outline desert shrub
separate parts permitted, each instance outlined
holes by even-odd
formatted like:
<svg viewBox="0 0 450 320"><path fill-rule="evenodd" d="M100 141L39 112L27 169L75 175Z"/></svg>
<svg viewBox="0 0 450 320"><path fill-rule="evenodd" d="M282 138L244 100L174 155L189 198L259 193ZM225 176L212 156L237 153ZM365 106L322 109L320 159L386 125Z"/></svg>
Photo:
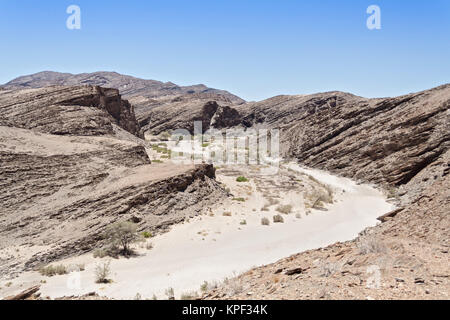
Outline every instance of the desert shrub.
<svg viewBox="0 0 450 320"><path fill-rule="evenodd" d="M121 246L121 253L126 256L130 255L132 252L130 245L135 242L139 240L139 237L137 233L137 227L134 223L125 221L127 222L119 222L112 225L108 228L105 234L105 238L111 241L113 245Z"/></svg>
<svg viewBox="0 0 450 320"><path fill-rule="evenodd" d="M76 271L74 272L80 272L85 270L85 264L73 264L75 265L70 265L68 268L68 273Z"/></svg>
<svg viewBox="0 0 450 320"><path fill-rule="evenodd" d="M299 213L297 213L296 216L297 219L301 219L301 214Z"/></svg>
<svg viewBox="0 0 450 320"><path fill-rule="evenodd" d="M175 298L174 289L170 287L171 288L166 289L165 291L166 297L167 295L168 300L174 300Z"/></svg>
<svg viewBox="0 0 450 320"><path fill-rule="evenodd" d="M241 294L244 290L244 288L241 282L237 280L232 280L234 281L228 281L227 285L229 290L229 293L232 295L236 295Z"/></svg>
<svg viewBox="0 0 450 320"><path fill-rule="evenodd" d="M388 199L393 199L398 198L398 190L394 187L391 186L387 188L387 193L386 191Z"/></svg>
<svg viewBox="0 0 450 320"><path fill-rule="evenodd" d="M242 176L239 177L235 180L238 182L248 182L249 181L246 177Z"/></svg>
<svg viewBox="0 0 450 320"><path fill-rule="evenodd" d="M97 266L95 270L96 283L109 283L112 281L109 279L108 278L111 272L110 269L110 263L109 261Z"/></svg>
<svg viewBox="0 0 450 320"><path fill-rule="evenodd" d="M181 295L180 299L183 300L196 300L198 297L198 293L194 291L190 292L186 292Z"/></svg>
<svg viewBox="0 0 450 320"><path fill-rule="evenodd" d="M155 159L150 161L153 163L165 163L163 161L158 159Z"/></svg>
<svg viewBox="0 0 450 320"><path fill-rule="evenodd" d="M171 134L168 132L167 131L160 133L160 135L159 136L162 141L168 141L169 139L170 137L171 139Z"/></svg>
<svg viewBox="0 0 450 320"><path fill-rule="evenodd" d="M247 221L245 219L241 221L240 224L241 225L247 225Z"/></svg>
<svg viewBox="0 0 450 320"><path fill-rule="evenodd" d="M108 256L108 252L103 248L98 249L94 250L93 254L94 258L103 258L107 256Z"/></svg>
<svg viewBox="0 0 450 320"><path fill-rule="evenodd" d="M270 225L270 222L268 218L265 217L261 219L261 223L262 225L266 225L266 226Z"/></svg>
<svg viewBox="0 0 450 320"><path fill-rule="evenodd" d="M209 287L209 285L207 281L204 281L202 285L201 284L200 289L203 293L204 292L208 291Z"/></svg>
<svg viewBox="0 0 450 320"><path fill-rule="evenodd" d="M382 253L386 252L386 247L381 240L378 239L374 237L363 237L365 238L360 238L357 243L357 246L361 254L365 255L371 253Z"/></svg>
<svg viewBox="0 0 450 320"><path fill-rule="evenodd" d="M284 220L282 216L280 215L274 215L273 218L273 222L276 223L284 223Z"/></svg>
<svg viewBox="0 0 450 320"><path fill-rule="evenodd" d="M223 212L223 216L227 216L228 217L232 216L232 213L230 212Z"/></svg>
<svg viewBox="0 0 450 320"><path fill-rule="evenodd" d="M239 197L237 198L233 198L234 201L243 202L247 201L244 199L246 198Z"/></svg>
<svg viewBox="0 0 450 320"><path fill-rule="evenodd" d="M146 239L153 237L153 234L150 232L145 231L140 234Z"/></svg>
<svg viewBox="0 0 450 320"><path fill-rule="evenodd" d="M206 292L210 290L216 289L219 286L217 282L214 282L210 283L206 281L204 281L202 285L200 287L200 291L202 292Z"/></svg>
<svg viewBox="0 0 450 320"><path fill-rule="evenodd" d="M68 273L67 268L63 265L59 265L55 266L49 265L49 266L41 268L39 271L41 275L51 277L57 275L61 275L66 274Z"/></svg>
<svg viewBox="0 0 450 320"><path fill-rule="evenodd" d="M287 214L291 213L292 209L292 205L280 205L276 208L276 212L277 211L281 213Z"/></svg>
<svg viewBox="0 0 450 320"><path fill-rule="evenodd" d="M339 271L340 271L341 267L339 264L335 263L330 263L322 261L318 263L317 268L320 277L328 277L334 274Z"/></svg>

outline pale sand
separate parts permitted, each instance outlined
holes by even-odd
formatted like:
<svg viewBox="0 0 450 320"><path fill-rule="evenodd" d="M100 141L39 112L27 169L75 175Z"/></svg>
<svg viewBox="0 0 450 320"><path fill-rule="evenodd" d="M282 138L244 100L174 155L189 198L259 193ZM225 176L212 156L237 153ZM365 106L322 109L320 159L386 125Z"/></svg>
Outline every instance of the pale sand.
<svg viewBox="0 0 450 320"><path fill-rule="evenodd" d="M272 223L275 206L268 212L259 211L266 201L261 193L255 191L255 182L238 184L233 177L218 175L218 179L226 184L236 196L241 196L245 190L253 190L245 195L246 202L228 201L211 209L214 216L203 216L192 219L187 223L175 226L166 234L150 239L154 246L153 250L138 249L141 256L129 259L111 259L112 284L95 284L95 266L109 259L95 259L89 254L60 262L66 265L81 263L86 264L86 270L78 274L81 287L77 288L77 273L49 278L42 276L36 272L29 272L12 281L14 285L9 289L0 291L0 297L22 290L15 285L22 284L22 289L46 279L41 289L42 296L58 297L83 294L94 291L103 296L124 299L133 299L138 292L143 298L151 298L154 294L160 299L166 299L165 291L169 286L173 288L177 297L186 292L199 290L201 284L205 281L214 282L248 270L255 266L271 263L295 253L353 239L361 231L367 227L376 225L376 218L393 209L381 192L367 185L359 185L348 179L337 177L315 170L301 168L297 165L291 163L288 168L311 175L321 182L331 185L335 192L336 203L328 206L329 211L312 210L312 214L306 215L301 202L301 195L294 190L281 195L281 204L293 204L293 214L283 215L285 223L277 224ZM271 222L270 226L261 226L261 217L268 217ZM222 216L224 211L232 212L232 217ZM301 213L302 219L296 218L296 213ZM245 218L247 225L239 224Z"/></svg>

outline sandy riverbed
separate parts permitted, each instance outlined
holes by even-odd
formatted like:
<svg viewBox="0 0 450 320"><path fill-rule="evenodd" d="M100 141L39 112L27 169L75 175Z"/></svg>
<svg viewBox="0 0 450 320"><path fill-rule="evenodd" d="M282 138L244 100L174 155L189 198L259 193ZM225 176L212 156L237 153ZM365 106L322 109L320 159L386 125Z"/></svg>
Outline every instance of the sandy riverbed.
<svg viewBox="0 0 450 320"><path fill-rule="evenodd" d="M57 297L83 294L94 291L103 296L122 299L133 299L138 293L143 298L152 298L154 295L160 299L166 299L165 290L172 287L177 297L186 292L199 291L200 285L205 281L211 282L220 281L235 274L243 272L255 266L271 263L292 254L355 238L360 231L377 223L377 217L393 209L381 192L367 185L359 185L348 179L333 176L321 171L302 168L295 164L289 164L285 169L290 168L289 175L296 174L303 178L306 174L331 187L334 193L334 203L327 206L327 211L311 209L308 215L305 210L301 191L294 189L279 194L280 204L293 205L291 214L283 215L284 223L273 223L272 216L277 213L274 206L267 211L260 210L266 200L264 192L258 190L258 179L251 179L246 183L237 183L235 176L218 173L218 180L224 183L236 197L244 195L245 201L228 200L212 208L210 215L193 218L188 222L173 227L170 232L151 239L154 248L150 250L137 246L137 250L140 256L129 259L95 259L89 254L55 263L67 265L85 264L85 271L47 278L36 272L28 272L11 281L12 285L7 288L2 285L0 296L6 296L22 290L43 280L41 290L42 296ZM112 284L95 284L95 266L110 260ZM262 216L271 219L271 223L268 227L261 224ZM224 212L231 213L231 216L223 216ZM280 173L272 178L279 179Z"/></svg>

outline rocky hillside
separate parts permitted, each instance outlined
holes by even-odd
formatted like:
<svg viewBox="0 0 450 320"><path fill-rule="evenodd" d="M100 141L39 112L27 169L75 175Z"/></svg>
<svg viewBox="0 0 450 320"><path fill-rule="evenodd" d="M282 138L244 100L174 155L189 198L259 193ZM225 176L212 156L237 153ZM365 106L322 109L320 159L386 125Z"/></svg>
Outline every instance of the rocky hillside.
<svg viewBox="0 0 450 320"><path fill-rule="evenodd" d="M398 187L408 185L407 189L400 191L404 193L409 190L417 197L423 189L431 184L448 169L450 134L449 128L450 124L449 110L450 106L450 85L445 85L434 89L395 98L379 99L367 99L340 92L334 92L305 96L280 96L257 103L237 107L245 126L277 128L282 129L281 142L285 157L294 158L307 166L327 170L362 181Z"/></svg>
<svg viewBox="0 0 450 320"><path fill-rule="evenodd" d="M145 80L113 72L101 72L77 74L50 72L46 71L17 78L0 87L0 89L11 89L15 90L29 88L41 88L51 86L75 86L86 85L99 86L118 89L123 97L129 100L135 109L136 117L140 125L146 130L156 133L160 133L164 127L175 127L180 124L178 120L172 122L172 118L168 117L164 114L156 117L152 109L168 111L167 116L177 115L181 119L180 111L183 115L184 121L189 121L194 118L187 114L192 110L198 118L198 111L207 104L214 101L223 105L238 105L246 102L244 100L226 91L209 88L204 85L179 86L169 82L165 83L154 80ZM161 127L158 118L163 118L167 123ZM153 125L152 117L155 117L155 125Z"/></svg>
<svg viewBox="0 0 450 320"><path fill-rule="evenodd" d="M141 135L139 126L136 120L133 108L128 101L122 100L117 89L105 89L100 87L84 86L82 87L53 87L45 89L36 89L4 91L0 94L0 103L1 111L0 126L5 126L28 129L40 132L58 135L80 135L84 136L114 134L113 125L114 124L134 135Z"/></svg>
<svg viewBox="0 0 450 320"><path fill-rule="evenodd" d="M113 72L100 72L77 74L50 72L46 71L17 78L7 83L2 87L6 89L14 89L39 88L56 85L61 86L73 86L86 85L99 86L118 89L123 96L128 99L133 100L133 105L140 106L144 104L151 104L156 99L163 97L172 97L190 95L197 98L202 97L206 99L221 99L236 104L245 102L244 100L226 91L217 89L209 88L202 84L189 86L179 86L173 83L169 82L164 83L156 80L146 80Z"/></svg>
<svg viewBox="0 0 450 320"><path fill-rule="evenodd" d="M0 275L10 274L24 269L37 267L59 258L88 251L98 246L103 229L115 221L131 220L139 224L139 229L157 232L164 231L172 224L199 213L211 203L226 195L214 180L215 174L212 166L177 166L169 164L151 164L146 151L144 141L139 138L139 127L135 119L133 109L128 102L121 99L116 89L105 89L97 87L86 86L82 87L55 87L39 89L5 90L0 91L0 201L1 205L0 224Z"/></svg>
<svg viewBox="0 0 450 320"><path fill-rule="evenodd" d="M293 158L306 165L331 171L344 176L385 186L391 199L396 199L402 207L379 218L382 223L361 233L357 239L344 243L338 243L322 249L308 251L282 260L270 265L259 267L225 283L204 297L210 299L382 299L440 298L448 300L450 289L449 244L450 234L450 195L448 191L450 184L450 130L450 85L444 85L433 89L396 98L380 99L367 99L340 92L334 92L305 96L281 96L257 103L243 105L236 108L242 120L241 126L277 128L282 128L282 146L285 156Z"/></svg>
<svg viewBox="0 0 450 320"><path fill-rule="evenodd" d="M377 183L409 202L418 197L422 191L447 172L449 167L450 121L449 113L450 101L450 85L445 85L429 90L394 98L376 99L368 99L341 92L330 92L311 95L287 96L278 96L261 102L233 105L214 101L174 99L141 114L141 125L148 131L154 134L176 129L186 129L192 132L193 121L202 121L204 131L211 126L217 128L239 127L244 128L275 128L281 130L281 148L285 158L294 159L307 166L326 170L364 182Z"/></svg>
<svg viewBox="0 0 450 320"><path fill-rule="evenodd" d="M177 98L166 102L140 115L140 123L145 131L152 134L157 135L163 132L179 129L186 129L193 135L194 125L194 121L201 121L203 133L211 127L218 128L226 128L240 125L241 121L239 113L236 110L221 102L211 101L207 99Z"/></svg>

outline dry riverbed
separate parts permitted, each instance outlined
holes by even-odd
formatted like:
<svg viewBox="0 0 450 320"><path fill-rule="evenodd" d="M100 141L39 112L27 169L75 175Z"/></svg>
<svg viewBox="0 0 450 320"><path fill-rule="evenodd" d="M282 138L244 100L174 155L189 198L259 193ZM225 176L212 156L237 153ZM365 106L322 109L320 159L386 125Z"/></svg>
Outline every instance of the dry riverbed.
<svg viewBox="0 0 450 320"><path fill-rule="evenodd" d="M300 167L296 164L284 164L276 174L267 174L263 167L251 166L221 167L217 172L217 179L233 194L230 198L210 208L208 215L198 216L174 227L167 233L147 240L154 248L144 243L136 245L137 256L129 259L94 258L92 253L54 263L53 265L82 266L83 271L49 277L45 277L37 272L27 272L12 280L0 279L0 297L8 296L36 284L41 284L41 295L53 298L84 294L95 291L102 296L121 299L131 299L138 297L145 299L166 299L171 287L176 298L191 297L201 293L200 287L206 282L211 285L260 265L269 264L292 254L329 245L336 242L350 240L356 237L360 231L377 223L376 218L393 209L393 205L387 202L383 194L371 186L359 185L348 179L332 176L327 173ZM108 261L110 262L111 274L111 284L95 284L95 268ZM282 222L275 223L273 218L279 214ZM265 217L270 222L267 226L261 222ZM238 182L237 178L242 176L248 181Z"/></svg>

